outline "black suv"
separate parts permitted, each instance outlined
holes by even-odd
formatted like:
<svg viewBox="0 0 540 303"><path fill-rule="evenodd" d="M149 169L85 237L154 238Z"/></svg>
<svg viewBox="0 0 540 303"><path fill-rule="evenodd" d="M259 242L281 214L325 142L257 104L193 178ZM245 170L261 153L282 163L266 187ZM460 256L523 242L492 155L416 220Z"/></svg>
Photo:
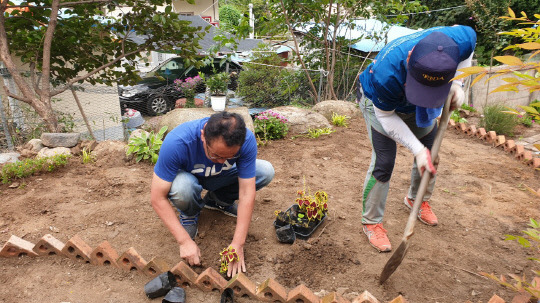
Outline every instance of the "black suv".
<svg viewBox="0 0 540 303"><path fill-rule="evenodd" d="M185 66L184 61L181 57L174 57L165 61L151 71L145 74L139 82L133 86L119 86L119 96L121 109L131 108L136 109L147 115L156 115L163 114L174 108L176 100L183 97L183 93L175 88L174 80L179 79L183 79L196 76L200 72L206 75L222 72L234 73L238 74L243 68L237 63L230 60L220 65L221 58L215 58L213 65L206 65L199 69L191 67ZM235 81L236 77L231 77L232 81L229 85L229 89L235 90L237 85ZM205 86L197 87L197 92L202 93L205 91Z"/></svg>

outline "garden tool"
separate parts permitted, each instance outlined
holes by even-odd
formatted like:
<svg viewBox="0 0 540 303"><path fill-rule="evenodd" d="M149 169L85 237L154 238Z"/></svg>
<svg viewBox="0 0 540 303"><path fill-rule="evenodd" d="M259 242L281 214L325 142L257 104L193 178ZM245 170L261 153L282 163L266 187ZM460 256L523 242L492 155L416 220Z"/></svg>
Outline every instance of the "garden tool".
<svg viewBox="0 0 540 303"><path fill-rule="evenodd" d="M382 284L388 279L401 263L405 256L409 246L409 240L413 234L413 230L421 204L429 182L432 176L433 175L426 170L422 175L421 181L417 193L415 200L406 225L402 241L398 248L393 254L384 267L378 282ZM431 151L431 155L434 166L438 165L438 154L442 141L444 133L448 125L450 114L451 95L449 94L445 103L435 139Z"/></svg>

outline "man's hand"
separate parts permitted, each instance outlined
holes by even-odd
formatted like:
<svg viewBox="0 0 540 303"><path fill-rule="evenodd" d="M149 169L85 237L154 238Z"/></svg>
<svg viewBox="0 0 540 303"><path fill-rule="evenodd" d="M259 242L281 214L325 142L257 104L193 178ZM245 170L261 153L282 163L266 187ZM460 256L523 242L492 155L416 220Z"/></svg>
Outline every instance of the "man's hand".
<svg viewBox="0 0 540 303"><path fill-rule="evenodd" d="M245 264L244 257L243 245L239 245L232 243L231 242L230 246L235 249L236 252L238 256L238 261L234 261L230 263L229 262L227 274L228 277L232 277L241 272L246 272L246 268Z"/></svg>
<svg viewBox="0 0 540 303"><path fill-rule="evenodd" d="M420 173L420 175L422 175L426 169L431 173L434 175L436 174L436 169L433 164L432 162L430 150L425 147L416 155L415 156L417 167Z"/></svg>
<svg viewBox="0 0 540 303"><path fill-rule="evenodd" d="M451 100L450 111L452 111L461 107L461 106L464 102L465 98L465 94L459 82L454 81L452 85L451 86L450 92L451 96Z"/></svg>
<svg viewBox="0 0 540 303"><path fill-rule="evenodd" d="M200 256L201 258L200 250L196 243L192 240L190 238L187 242L186 240L185 243L179 244L180 255L182 259L183 259L191 266L196 265L200 265Z"/></svg>

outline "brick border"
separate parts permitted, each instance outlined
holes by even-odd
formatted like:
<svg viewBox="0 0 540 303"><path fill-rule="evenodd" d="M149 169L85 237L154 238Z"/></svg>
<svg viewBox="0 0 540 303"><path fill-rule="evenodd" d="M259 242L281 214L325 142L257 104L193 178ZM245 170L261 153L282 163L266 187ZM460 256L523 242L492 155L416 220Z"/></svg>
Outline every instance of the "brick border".
<svg viewBox="0 0 540 303"><path fill-rule="evenodd" d="M448 128L453 129L459 134L462 134L468 137L479 139L481 142L501 149L514 158L523 164L528 166L539 172L540 172L540 156L533 155L532 151L525 150L523 145L519 144L515 144L514 140L506 140L505 135L497 135L495 131L487 131L483 128L476 129L476 125L466 125L468 124L463 122L457 123L450 118ZM538 192L539 196L540 192Z"/></svg>
<svg viewBox="0 0 540 303"><path fill-rule="evenodd" d="M307 303L381 303L373 295L366 290L351 301L346 299L334 292L328 294L322 298L316 295L305 285L301 284L289 291L270 277L258 286L242 273L238 273L227 282L215 269L209 267L199 275L190 268L185 262L181 261L171 269L162 258L154 257L148 263L131 247L119 256L111 245L106 240L97 247L93 249L76 235L70 239L66 245L49 234L46 234L35 244L14 235L0 248L0 258L10 258L23 256L36 257L43 257L53 255L58 255L69 258L77 262L83 262L96 266L114 266L127 271L136 271L147 276L154 277L166 271L171 271L182 287L197 287L203 291L210 292L217 290L222 291L227 287L235 288L235 296L248 296L253 300L264 302L294 303L300 301ZM520 292L510 302L515 303L528 303L531 297L528 293ZM409 302L400 294L388 303L405 303ZM487 303L506 303L499 297L494 294ZM536 277L533 282L540 286L540 278ZM80 256L81 252L85 256Z"/></svg>

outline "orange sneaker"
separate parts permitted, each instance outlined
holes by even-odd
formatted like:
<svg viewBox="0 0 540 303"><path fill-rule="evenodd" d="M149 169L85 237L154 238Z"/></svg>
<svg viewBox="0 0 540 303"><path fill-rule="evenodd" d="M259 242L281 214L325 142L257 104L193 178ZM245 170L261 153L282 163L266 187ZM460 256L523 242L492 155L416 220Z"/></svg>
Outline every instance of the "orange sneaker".
<svg viewBox="0 0 540 303"><path fill-rule="evenodd" d="M363 231L367 236L370 244L376 249L380 252L387 252L391 251L391 245L389 240L387 236L387 231L383 227L382 223L377 224L367 224L363 225Z"/></svg>
<svg viewBox="0 0 540 303"><path fill-rule="evenodd" d="M423 223L427 225L434 226L438 225L438 220L436 215L434 214L428 201L423 201L420 207L418 215L418 219ZM410 199L407 197L405 197L404 202L406 206L411 210L414 203L414 200Z"/></svg>

